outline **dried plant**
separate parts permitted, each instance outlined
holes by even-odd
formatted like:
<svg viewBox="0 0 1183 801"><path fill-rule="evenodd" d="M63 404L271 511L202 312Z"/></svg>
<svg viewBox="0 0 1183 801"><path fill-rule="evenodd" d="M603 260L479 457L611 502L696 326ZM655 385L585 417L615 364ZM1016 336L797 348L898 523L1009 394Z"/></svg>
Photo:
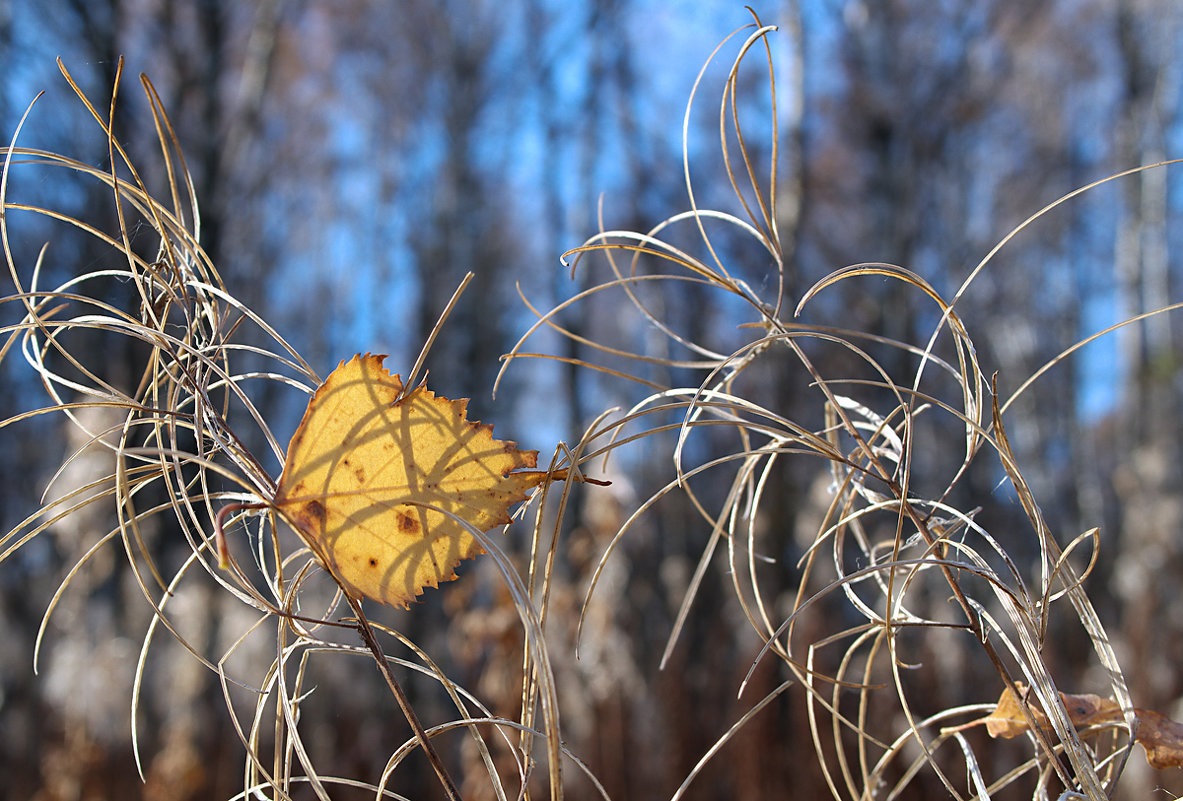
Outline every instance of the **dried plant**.
<svg viewBox="0 0 1183 801"><path fill-rule="evenodd" d="M168 202L157 201L111 133L118 109L119 79L104 115L62 67L62 72L107 139L112 169L108 172L56 154L20 147L20 129L5 152L1 229L13 290L3 301L22 310L21 321L7 327L3 358L19 354L41 379L50 405L5 419L4 427L41 414L62 413L85 434L84 448L101 447L109 452L111 474L53 498L0 540L2 562L51 527L95 504L114 504L119 524L99 539L68 572L46 613L47 618L92 558L107 546L122 546L153 617L143 639L136 679L136 702L150 650L163 628L217 676L246 756L242 796L288 797L302 784L328 799L334 785L364 788L394 798L400 766L420 748L428 755L448 798L460 793L432 741L454 730L469 732L495 798L518 797L535 773L539 741L551 793L561 795L556 700L537 609L530 600L536 576L520 577L501 544L468 525L502 571L525 631L522 716L516 720L499 717L441 671L429 654L401 632L367 617L359 601L326 582L313 552L276 522L276 478L266 465L283 460L283 448L253 399L264 382L307 394L321 382L314 370L267 323L230 293L199 245L199 213L182 154L156 92L146 78L140 79L151 106L167 172ZM413 730L410 739L392 745L386 769L378 781L334 774L312 757L300 722L302 707L313 694L315 665L328 657L370 653ZM9 220L20 211L63 220L123 254L123 264L80 275L48 290L41 286L42 259L27 278L9 246ZM119 222L117 235L109 236L86 222L8 198L9 171L28 167L68 170L107 187ZM210 581L250 614L227 650L205 654L171 615L171 603L189 584ZM72 343L110 334L137 342L143 368L128 391L103 378L104 364L87 364L79 354L103 355ZM423 725L395 673L419 673L437 682L454 708L452 719ZM144 532L162 516L170 516L189 556L170 572ZM222 570L213 538L223 524L247 531L249 548ZM101 300L102 288L114 282L134 289L135 309L123 310ZM494 766L490 736L513 756L516 776L506 776ZM273 658L261 671L239 652L257 650L263 642ZM151 256L139 251L145 227L159 240ZM247 442L265 442L267 454L253 453ZM92 419L109 421L96 430Z"/></svg>
<svg viewBox="0 0 1183 801"><path fill-rule="evenodd" d="M958 303L999 250L991 251L949 299L914 271L886 264L857 264L824 277L790 307L779 227L776 89L768 27L756 21L730 66L718 112L722 153L738 212L699 208L689 160L683 165L690 207L644 232L603 230L570 253L572 270L607 270L597 284L543 313L505 360L561 357L525 349L534 334L549 328L589 352L576 366L645 385L650 393L625 412L605 411L576 446L557 449L553 470L616 454L627 465L629 449L672 436L669 480L628 516L600 557L583 606L585 613L617 551L637 525L666 499L681 495L697 513L710 536L685 591L666 657L694 614L698 589L721 554L741 613L763 645L755 665L777 660L786 678L721 735L672 797L681 798L714 755L775 699L802 692L820 767L835 798L898 797L922 774L935 775L952 798L988 798L1010 785L1099 801L1111 795L1134 742L1135 709L1113 649L1085 589L1099 547L1096 529L1060 540L1044 518L1006 435L1007 410L1034 381L1085 343L1071 347L1004 398L981 363ZM275 329L231 294L202 250L197 202L173 130L149 81L141 79L155 122L168 183L165 202L158 201L112 135L120 83L104 113L61 70L107 139L110 171L20 145L20 129L5 152L0 229L13 288L2 302L21 318L8 327L0 359L21 356L42 381L49 405L3 420L2 428L42 414L62 414L110 457L110 475L54 497L0 541L0 562L61 521L97 504L113 504L119 521L68 570L47 616L98 552L121 547L153 615L140 651L136 688L161 628L217 676L246 758L240 797L290 797L305 785L321 799L343 785L397 798L400 771L411 752L426 752L448 797L460 797L450 766L433 745L455 731L475 747L482 776L463 780L500 799L565 792L559 765L574 766L600 795L608 796L577 756L565 750L547 624L569 493L564 484L552 525L540 512L549 488L538 494L528 555L516 560L497 539L471 529L495 562L521 624L520 716L498 716L474 692L452 682L430 653L329 582L310 549L277 521L274 499L284 451L254 399L263 383L310 395L321 379ZM300 717L325 659L367 654L380 670L414 733L392 747L381 778L340 775L310 748ZM934 324L924 341L898 341L829 323L825 293L870 278L898 282L932 303ZM12 218L23 211L68 223L122 254L122 262L42 288L44 250L30 271L8 246ZM1082 731L1049 667L1049 629L1066 621L1084 629L1121 716ZM119 223L117 234L8 196L8 176L15 168L62 169L106 187ZM827 501L797 565L784 565L785 543L801 535L772 528L765 507L784 464L805 459L822 478ZM190 583L209 583L249 615L226 650L206 653L171 615L173 599ZM742 343L725 349L682 332L662 301L687 286L746 312ZM964 724L989 714L1003 689L1022 697L1028 752L989 773ZM607 299L661 334L682 359L630 344L596 341L563 326L566 310ZM998 683L975 705L932 710L923 688L941 680L934 652L959 648L995 671ZM962 486L975 464L996 459L1028 521L1028 532L991 533L981 522L986 503ZM766 61L772 111L767 164L757 164L738 110L740 65L759 53ZM135 342L142 370L126 388L117 385L73 343L111 335ZM398 677L428 676L451 701L450 718L422 725ZM750 247L752 264L772 264L767 294L740 277L752 268L728 263L719 239ZM163 517L187 548L181 564L164 566L156 526ZM235 539L231 570L219 569L214 528L221 514ZM132 288L133 309L111 306L95 288L115 283ZM770 374L791 378L774 393L760 387ZM262 648L270 655L260 670L243 652ZM146 254L136 231L152 230L158 239ZM697 382L664 384L659 376L689 373Z"/></svg>
<svg viewBox="0 0 1183 801"><path fill-rule="evenodd" d="M818 763L835 798L902 797L921 773L934 773L952 798L986 798L1025 780L1034 797L1109 799L1134 742L1135 709L1114 650L1086 592L1086 579L1099 557L1097 528L1060 541L1045 519L1006 434L1006 412L1045 372L1106 331L1066 349L1005 396L999 396L997 375L987 376L959 309L964 296L1006 243L1053 208L1104 181L1075 191L1034 214L986 255L949 299L913 270L870 262L840 269L818 281L792 307L783 292L789 278L778 230L778 133L770 26L749 33L729 71L718 116L723 166L734 190L736 212L698 208L689 159L683 165L690 208L643 232L604 230L568 254L572 270L605 270L605 276L576 296L539 316L509 358L532 356L525 343L539 330L549 329L590 349L580 367L645 383L653 393L604 426L616 446L676 430L670 479L624 523L599 564L602 570L634 524L670 494L684 494L710 531L666 649L667 658L689 617L704 574L722 551L736 600L764 648L757 660L779 659L791 678L760 699L718 741L674 796L679 798L714 754L780 694L804 690ZM920 342L898 341L827 322L842 306L820 302L827 290L869 279L899 282L932 306L933 327ZM763 510L785 462L804 458L828 470L827 503L795 572L766 570L796 533L770 530ZM1049 627L1067 622L1084 629L1120 714L1086 728L1066 705L1050 665ZM687 357L680 359L588 340L563 326L563 314L580 303L615 309L626 305ZM697 286L711 302L747 308L746 341L729 351L683 334L665 311L686 284ZM989 775L965 731L991 713L998 690L1023 697L1021 728L1030 745L1027 756ZM772 115L764 165L752 155L737 103L741 62L755 52L767 59ZM930 689L950 680L936 655L953 648L993 667L998 683L980 704L932 710ZM1005 503L1018 499L1029 530L998 535L981 525L982 504L999 502L999 492L982 500L962 488L971 470L986 459L1002 465ZM700 383L679 386L644 380L654 365L700 371ZM772 262L771 291L763 294L738 277L760 262ZM760 390L769 375L794 377L774 392ZM755 403L755 394L785 401L784 407ZM796 369L767 369L788 359Z"/></svg>

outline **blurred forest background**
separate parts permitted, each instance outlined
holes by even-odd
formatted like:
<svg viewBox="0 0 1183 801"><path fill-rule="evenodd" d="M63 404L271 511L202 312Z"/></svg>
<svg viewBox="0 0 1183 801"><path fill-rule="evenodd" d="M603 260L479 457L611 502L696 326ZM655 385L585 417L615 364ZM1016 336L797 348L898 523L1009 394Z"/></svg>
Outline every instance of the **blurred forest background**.
<svg viewBox="0 0 1183 801"><path fill-rule="evenodd" d="M591 280L561 268L557 256L595 232L601 194L607 227L645 229L688 206L681 166L681 118L696 73L719 40L752 19L739 2L406 0L398 3L296 0L12 0L0 3L0 118L6 139L35 93L45 90L20 143L103 165L107 145L54 66L59 54L90 96L106 100L119 56L152 79L179 134L202 208L202 242L231 290L273 324L323 374L356 351L390 352L392 370L406 369L466 270L477 275L428 360L434 390L472 398L471 413L529 448L572 440L602 408L636 402L641 389L549 362L519 362L490 399L500 359L533 320L514 287L543 309L565 300ZM1064 193L1117 171L1180 154L1183 10L1175 0L882 0L783 0L755 6L763 22L781 26L773 41L781 132L780 214L790 305L818 278L845 264L878 260L914 269L949 297L973 267L1014 225ZM0 571L0 798L46 801L100 798L200 799L231 796L241 785L241 747L226 718L216 677L180 648L162 646L151 660L139 711L148 782L141 786L130 754L130 688L148 612L116 547L92 562L55 611L35 677L31 651L42 613L65 571L113 521L96 509L35 540ZM1061 541L1100 525L1102 558L1087 587L1122 656L1136 703L1179 718L1183 708L1183 562L1179 323L1166 314L1109 335L1044 376L1012 411L1011 439ZM760 645L736 612L722 568L710 577L670 667L656 668L686 581L709 530L673 499L631 536L604 579L613 599L589 617L582 659L558 662L567 740L617 799L667 798L710 745L749 706L734 696ZM1175 169L1157 169L1099 187L1046 215L1001 251L960 308L986 367L1012 389L1059 351L1108 325L1181 298L1183 186ZM465 683L513 708L519 634L512 613L462 579L395 620ZM758 717L689 790L689 798L824 798L800 701L788 693ZM376 775L392 743L406 737L394 711L376 717L372 698L385 697L372 666L356 661L318 689L333 699L320 728L343 771ZM627 454L611 489L573 515L568 572L585 577L622 518L671 475L668 452L652 446ZM4 531L29 514L71 445L63 420L52 416L3 430L0 495ZM822 306L848 327L914 342L933 326L932 308L892 284L865 281L827 295ZM719 69L708 72L688 138L700 206L733 208L718 154ZM29 217L16 232L17 259L30 267L42 242L50 241L43 287L114 257L88 240ZM766 525L785 532L787 566L801 553L792 533L817 516L818 465L784 468ZM100 189L45 178L19 183L19 196L116 231ZM727 306L689 288L666 305L673 318L725 352L738 320ZM160 180L155 134L137 85L127 81L116 134L151 180ZM989 666L951 660L948 680L930 691L944 705L995 700L999 688ZM573 311L566 324L591 338L645 342L650 330L591 303ZM214 645L234 629L232 603L212 591L183 599L201 636ZM0 417L45 403L20 360L6 359L0 389ZM1066 637L1056 670L1066 691L1088 692L1087 642ZM750 119L770 114L766 70L754 61L739 97ZM261 401L281 436L293 431L305 399L281 394ZM1130 761L1131 798L1161 787L1183 791L1178 775L1152 775L1140 758ZM724 252L755 288L775 280L757 253ZM754 399L792 411L795 390L769 373ZM993 531L1025 525L1019 509L1000 502L984 512ZM768 158L767 126L751 125L749 147ZM756 693L783 681L774 668L755 674ZM119 351L108 353L109 380L127 379ZM984 473L973 487L990 500L1000 475ZM702 378L688 370L650 379L692 385ZM397 787L410 798L433 797L427 773L422 787ZM571 798L591 798L591 787L572 779ZM578 345L550 341L563 355L580 356Z"/></svg>

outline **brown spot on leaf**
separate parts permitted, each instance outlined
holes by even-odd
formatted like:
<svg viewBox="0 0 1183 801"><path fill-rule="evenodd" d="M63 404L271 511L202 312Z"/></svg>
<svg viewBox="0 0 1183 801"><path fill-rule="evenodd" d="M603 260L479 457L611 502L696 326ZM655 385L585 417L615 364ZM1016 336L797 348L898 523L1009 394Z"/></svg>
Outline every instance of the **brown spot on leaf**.
<svg viewBox="0 0 1183 801"><path fill-rule="evenodd" d="M400 512L397 516L397 524L399 532L403 534L412 535L418 534L420 530L420 526L419 522L411 513L405 512Z"/></svg>
<svg viewBox="0 0 1183 801"><path fill-rule="evenodd" d="M304 503L299 510L294 516L300 527L306 530L313 530L322 529L327 517L327 513L324 504L318 500L311 500Z"/></svg>
<svg viewBox="0 0 1183 801"><path fill-rule="evenodd" d="M310 500L304 506L304 513L311 519L323 522L326 518L326 511L323 503L318 500Z"/></svg>

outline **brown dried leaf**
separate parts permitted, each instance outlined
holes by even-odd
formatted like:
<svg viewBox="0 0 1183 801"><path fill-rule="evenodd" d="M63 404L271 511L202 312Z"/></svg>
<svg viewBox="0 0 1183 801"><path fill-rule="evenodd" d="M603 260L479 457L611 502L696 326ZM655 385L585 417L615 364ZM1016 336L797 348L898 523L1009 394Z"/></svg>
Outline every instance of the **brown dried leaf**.
<svg viewBox="0 0 1183 801"><path fill-rule="evenodd" d="M1135 739L1145 748L1147 761L1151 767L1159 769L1174 767L1183 767L1183 725L1156 712L1150 710L1136 709L1136 713L1139 725Z"/></svg>
<svg viewBox="0 0 1183 801"><path fill-rule="evenodd" d="M1148 764L1154 768L1183 767L1183 725L1151 710L1137 708L1133 711L1138 724L1135 740L1144 747ZM1005 689L993 711L985 717L948 730L956 731L984 724L991 737L1009 739L1025 733L1030 729L1019 698L1011 689ZM1091 694L1060 694L1073 726L1079 730L1105 723L1124 720L1121 708L1114 700ZM1036 725L1050 733L1053 728L1035 698L1028 698L1029 712ZM1024 689L1021 684L1017 687L1022 693Z"/></svg>
<svg viewBox="0 0 1183 801"><path fill-rule="evenodd" d="M985 718L974 723L984 723L990 736L995 738L999 737L1009 739L1025 733L1028 728L1028 722L1022 710L1022 703L1014 692L1009 688L1005 688L994 710ZM1047 726L1046 716L1033 706L1030 711L1039 726L1043 727Z"/></svg>

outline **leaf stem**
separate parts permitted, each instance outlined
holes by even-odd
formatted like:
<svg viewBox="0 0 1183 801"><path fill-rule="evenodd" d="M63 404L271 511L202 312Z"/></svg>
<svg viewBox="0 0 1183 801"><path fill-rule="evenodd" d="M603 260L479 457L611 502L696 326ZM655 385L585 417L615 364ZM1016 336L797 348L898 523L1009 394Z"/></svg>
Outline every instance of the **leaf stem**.
<svg viewBox="0 0 1183 801"><path fill-rule="evenodd" d="M449 801L462 801L459 791L451 778L405 693L394 674L368 620L362 611L360 601L353 599L347 592L345 596L356 618L356 629L371 652L396 701L441 783Z"/></svg>
<svg viewBox="0 0 1183 801"><path fill-rule="evenodd" d="M234 502L221 507L214 520L215 538L219 561L219 569L226 570L230 566L229 552L224 530L225 520L228 515L237 511L268 508L270 504L263 502Z"/></svg>

